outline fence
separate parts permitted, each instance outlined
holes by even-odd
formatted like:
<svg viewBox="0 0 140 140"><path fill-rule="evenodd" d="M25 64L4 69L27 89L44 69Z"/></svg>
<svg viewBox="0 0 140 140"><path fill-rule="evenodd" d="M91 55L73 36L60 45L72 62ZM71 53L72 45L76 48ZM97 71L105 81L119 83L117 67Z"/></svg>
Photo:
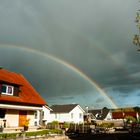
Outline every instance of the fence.
<svg viewBox="0 0 140 140"><path fill-rule="evenodd" d="M85 133L89 133L91 130L92 129L96 128L95 127L95 125L83 124L70 124L68 130L70 132ZM47 124L46 128L49 129L64 129L63 124L53 125L55 124Z"/></svg>

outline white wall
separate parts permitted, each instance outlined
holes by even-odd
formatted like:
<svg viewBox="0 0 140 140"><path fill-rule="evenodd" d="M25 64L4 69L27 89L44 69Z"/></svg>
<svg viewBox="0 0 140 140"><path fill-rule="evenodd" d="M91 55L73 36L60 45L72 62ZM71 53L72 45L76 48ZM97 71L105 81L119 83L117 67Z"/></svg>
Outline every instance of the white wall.
<svg viewBox="0 0 140 140"><path fill-rule="evenodd" d="M47 107L43 106L42 109L42 110L44 113L44 117L42 119L45 123L46 124L49 122L51 122L50 109ZM35 119L34 117L34 123L36 120L37 124L38 125L39 125L40 115L41 111L39 110L37 110L37 118Z"/></svg>
<svg viewBox="0 0 140 140"><path fill-rule="evenodd" d="M83 123L84 122L83 113L83 112L77 105L72 111L68 113L64 113L58 114L51 113L50 122L54 121L63 122L61 123L65 122L78 123ZM82 114L81 118L79 118L79 114L81 113ZM73 113L73 118L71 118L71 114Z"/></svg>
<svg viewBox="0 0 140 140"><path fill-rule="evenodd" d="M62 113L60 114L51 114L50 122L54 121L63 122L61 123L66 122L71 122L70 118L70 114L68 113Z"/></svg>
<svg viewBox="0 0 140 140"><path fill-rule="evenodd" d="M6 113L5 118L3 119L1 120L5 120L4 119L6 120L6 127L18 127L19 125L19 110L15 110L9 109L11 110L7 110ZM29 124L29 126L34 126L35 124L35 119L34 112L36 111L27 111L27 119L30 119Z"/></svg>
<svg viewBox="0 0 140 140"><path fill-rule="evenodd" d="M36 121L36 125L39 125L40 113L40 111L38 110L36 111L37 113L36 119L34 114L34 125Z"/></svg>
<svg viewBox="0 0 140 140"><path fill-rule="evenodd" d="M83 123L84 121L83 115L83 111L77 106L69 113L70 115L71 122L72 121L75 123ZM75 114L73 116L73 120L71 117L71 113ZM80 119L80 112L82 115Z"/></svg>
<svg viewBox="0 0 140 140"><path fill-rule="evenodd" d="M34 111L27 111L27 119L30 119L29 124L29 126L34 126Z"/></svg>
<svg viewBox="0 0 140 140"><path fill-rule="evenodd" d="M45 123L46 125L49 121L50 123L51 118L50 113L50 109L44 106L43 105L43 109L42 107L44 114L43 121L44 119Z"/></svg>
<svg viewBox="0 0 140 140"><path fill-rule="evenodd" d="M104 120L111 120L112 118L112 114L113 113L109 112Z"/></svg>

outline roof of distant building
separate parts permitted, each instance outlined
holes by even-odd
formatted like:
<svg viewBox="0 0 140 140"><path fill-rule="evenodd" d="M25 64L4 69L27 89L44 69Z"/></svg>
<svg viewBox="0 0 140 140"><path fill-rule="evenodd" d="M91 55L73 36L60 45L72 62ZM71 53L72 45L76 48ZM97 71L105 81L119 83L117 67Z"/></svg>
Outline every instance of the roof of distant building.
<svg viewBox="0 0 140 140"><path fill-rule="evenodd" d="M128 116L131 116L136 118L137 113L135 111L131 112L133 111L128 112L124 112L121 111L117 112L112 112L112 118L115 119L122 119Z"/></svg>
<svg viewBox="0 0 140 140"><path fill-rule="evenodd" d="M63 105L55 105L51 106L52 111L53 109L52 113L68 113L73 110L76 106L79 106L83 111L84 113L84 110L77 104L67 104Z"/></svg>
<svg viewBox="0 0 140 140"><path fill-rule="evenodd" d="M106 117L110 110L111 109L109 109L105 107L103 109L91 110L88 111L88 112L93 114L96 118L98 120L104 120Z"/></svg>

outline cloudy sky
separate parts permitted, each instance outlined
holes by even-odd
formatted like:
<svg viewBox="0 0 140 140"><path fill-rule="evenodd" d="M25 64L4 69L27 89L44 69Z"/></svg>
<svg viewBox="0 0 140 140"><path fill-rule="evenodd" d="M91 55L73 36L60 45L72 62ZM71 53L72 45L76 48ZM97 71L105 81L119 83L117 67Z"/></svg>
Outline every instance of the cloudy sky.
<svg viewBox="0 0 140 140"><path fill-rule="evenodd" d="M105 106L112 108L117 107L140 106L140 54L137 50L137 48L132 42L133 35L138 32L135 21L136 14L140 6L140 3L136 0L59 0L55 1L51 0L5 0L0 2L0 66L11 71L23 74L27 79L35 88L46 101L50 105L56 104L77 103L84 107L88 106L91 108L101 108Z"/></svg>

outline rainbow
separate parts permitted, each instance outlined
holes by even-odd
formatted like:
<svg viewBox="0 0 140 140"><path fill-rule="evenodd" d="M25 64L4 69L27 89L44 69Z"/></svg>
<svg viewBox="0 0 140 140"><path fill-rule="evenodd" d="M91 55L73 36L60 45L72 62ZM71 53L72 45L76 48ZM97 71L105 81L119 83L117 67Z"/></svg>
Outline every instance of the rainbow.
<svg viewBox="0 0 140 140"><path fill-rule="evenodd" d="M80 76L84 79L88 81L92 86L96 88L97 92L98 90L99 92L109 105L113 108L118 108L118 107L114 102L107 94L99 85L98 83L97 85L97 82L88 77L86 74L79 69L73 65L63 60L48 53L39 51L34 49L21 46L19 46L2 44L0 45L1 49L3 46L3 48L7 47L15 49L17 49L28 52L38 55L41 55L42 57L46 57L64 66L68 68L79 75Z"/></svg>
<svg viewBox="0 0 140 140"><path fill-rule="evenodd" d="M88 42L89 45L85 46L88 47L86 46L97 49L98 50L103 54L107 56L109 59L113 61L116 66L120 69L121 69L122 73L129 75L125 68L121 65L121 62L120 62L113 57L109 51L110 50L105 49L101 43L97 42L97 40L94 40L93 42L93 37L92 39L89 35L88 37L85 35L78 32L75 32L77 31L72 29L74 28L70 28L66 27L64 26L65 25L61 26L61 29L68 31L67 32L77 36L81 38L81 40L86 40L84 41ZM131 77L129 77L130 79L131 81ZM103 47L100 47L101 46Z"/></svg>

